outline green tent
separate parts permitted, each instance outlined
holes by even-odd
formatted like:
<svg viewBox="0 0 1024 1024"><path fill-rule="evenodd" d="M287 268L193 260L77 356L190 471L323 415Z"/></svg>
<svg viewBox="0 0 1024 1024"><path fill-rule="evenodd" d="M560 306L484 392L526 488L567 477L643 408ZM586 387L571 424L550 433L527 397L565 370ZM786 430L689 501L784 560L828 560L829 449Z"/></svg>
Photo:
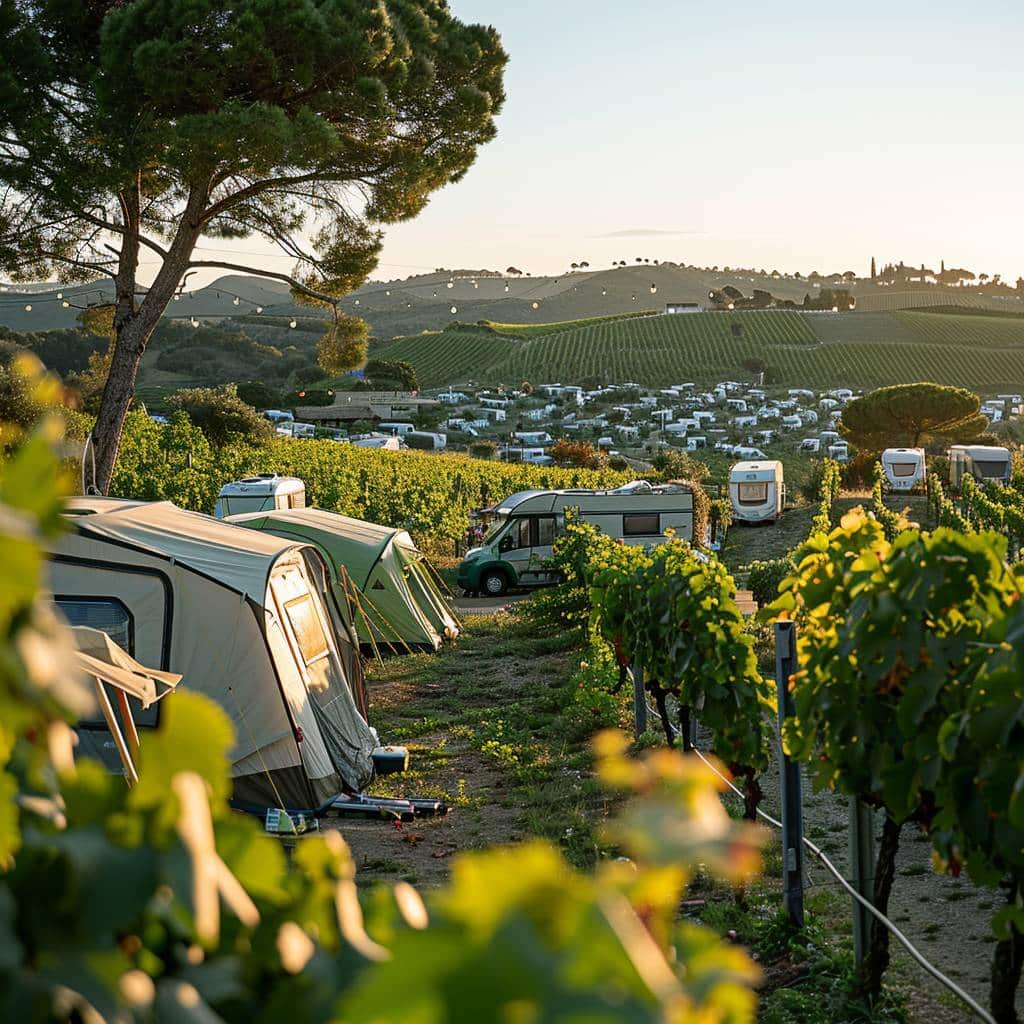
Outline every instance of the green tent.
<svg viewBox="0 0 1024 1024"><path fill-rule="evenodd" d="M228 517L227 522L312 544L320 550L332 573L331 583L339 600L351 608L360 641L367 644L439 649L443 638L454 638L459 630L457 621L434 580L431 569L406 531L374 524L314 508L299 508L258 512Z"/></svg>

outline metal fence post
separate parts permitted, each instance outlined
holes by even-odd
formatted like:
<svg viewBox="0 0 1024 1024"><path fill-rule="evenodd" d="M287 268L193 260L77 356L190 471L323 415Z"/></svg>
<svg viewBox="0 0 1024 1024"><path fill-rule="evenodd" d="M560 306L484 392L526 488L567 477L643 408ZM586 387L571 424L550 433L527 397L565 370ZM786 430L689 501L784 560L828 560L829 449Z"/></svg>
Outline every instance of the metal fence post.
<svg viewBox="0 0 1024 1024"><path fill-rule="evenodd" d="M860 800L851 797L849 808L850 833L849 842L852 885L860 895L873 904L874 896L873 876L875 860L875 818L873 810ZM859 901L853 900L853 931L855 959L858 966L862 963L867 951L872 924L872 915Z"/></svg>
<svg viewBox="0 0 1024 1024"><path fill-rule="evenodd" d="M631 673L633 681L635 736L637 740L647 729L647 707L642 665L639 660L634 660L631 667Z"/></svg>
<svg viewBox="0 0 1024 1024"><path fill-rule="evenodd" d="M780 746L781 770L783 876L784 905L791 920L797 927L804 927L803 893L803 842L800 764L790 761ZM775 622L774 631L776 659L776 679L778 691L778 714L780 737L785 719L795 713L794 702L788 686L789 680L796 670L796 627L792 621Z"/></svg>

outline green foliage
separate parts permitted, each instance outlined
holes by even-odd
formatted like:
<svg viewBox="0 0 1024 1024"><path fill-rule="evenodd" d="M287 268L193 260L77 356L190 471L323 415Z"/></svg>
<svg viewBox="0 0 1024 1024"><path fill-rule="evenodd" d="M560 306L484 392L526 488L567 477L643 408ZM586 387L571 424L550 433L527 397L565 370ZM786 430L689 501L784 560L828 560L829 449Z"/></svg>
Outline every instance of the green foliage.
<svg viewBox="0 0 1024 1024"><path fill-rule="evenodd" d="M821 472L818 486L819 510L813 518L810 527L810 534L827 534L832 528L832 506L839 493L841 485L841 472L838 463L830 459L826 459L821 462Z"/></svg>
<svg viewBox="0 0 1024 1024"><path fill-rule="evenodd" d="M979 413L980 403L978 396L964 389L929 383L917 383L880 388L847 404L842 413L841 432L855 447L876 451L892 446L905 447L918 447L933 441L956 443L970 441L987 428L988 420Z"/></svg>
<svg viewBox="0 0 1024 1024"><path fill-rule="evenodd" d="M698 459L688 452L674 449L658 452L652 460L652 465L662 476L666 480L679 480L703 482L710 476L710 470L706 463Z"/></svg>
<svg viewBox="0 0 1024 1024"><path fill-rule="evenodd" d="M792 558L787 556L782 558L752 562L748 567L747 586L760 607L767 606L779 597L779 585L794 572L796 565Z"/></svg>
<svg viewBox="0 0 1024 1024"><path fill-rule="evenodd" d="M23 428L31 428L45 416L48 406L46 399L40 396L38 385L38 376L42 366L37 360L26 353L15 357L8 366L0 365L0 421Z"/></svg>
<svg viewBox="0 0 1024 1024"><path fill-rule="evenodd" d="M367 378L371 379L374 387L380 390L394 390L419 391L419 384L415 369L410 363L400 360L393 360L371 359L366 363L365 372Z"/></svg>
<svg viewBox="0 0 1024 1024"><path fill-rule="evenodd" d="M329 321L323 335L317 343L317 360L320 367L327 375L336 376L361 367L366 361L368 348L369 328L365 321L357 317L338 313L333 321Z"/></svg>
<svg viewBox="0 0 1024 1024"><path fill-rule="evenodd" d="M943 751L940 738L948 718L961 708L965 693L960 681L970 679L989 654L981 642L1019 589L1004 563L1006 540L992 534L966 536L941 527L932 534L904 528L890 544L880 523L856 508L829 535L815 534L796 554L797 569L767 614L787 613L798 617L800 669L793 682L797 716L788 720L783 739L790 754L811 764L816 785L832 787L885 807L897 822L915 816L928 823L932 801L928 796L942 785Z"/></svg>
<svg viewBox="0 0 1024 1024"><path fill-rule="evenodd" d="M183 389L168 397L167 403L170 408L185 413L194 425L198 427L213 445L223 446L235 439L243 438L249 445L259 445L268 442L274 433L270 423L251 406L246 404L239 396L235 385L229 384L214 388Z"/></svg>
<svg viewBox="0 0 1024 1024"><path fill-rule="evenodd" d="M872 503L872 508L875 519L881 524L887 540L892 541L900 531L908 525L905 517L891 510L885 503L883 490L885 479L885 475L881 462L875 462L873 470Z"/></svg>
<svg viewBox="0 0 1024 1024"><path fill-rule="evenodd" d="M236 392L240 400L246 404L258 410L264 410L278 407L281 397L279 392L262 381L245 381L237 384Z"/></svg>

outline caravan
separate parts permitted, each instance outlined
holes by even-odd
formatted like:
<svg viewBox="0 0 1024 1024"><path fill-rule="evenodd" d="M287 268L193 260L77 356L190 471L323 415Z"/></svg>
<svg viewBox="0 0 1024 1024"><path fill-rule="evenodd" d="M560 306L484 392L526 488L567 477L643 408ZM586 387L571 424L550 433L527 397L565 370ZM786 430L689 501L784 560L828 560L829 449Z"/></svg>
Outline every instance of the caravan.
<svg viewBox="0 0 1024 1024"><path fill-rule="evenodd" d="M733 508L733 516L736 521L749 523L762 522L774 522L782 515L785 499L785 489L782 463L777 460L745 461L733 465L729 479L729 493Z"/></svg>
<svg viewBox="0 0 1024 1024"><path fill-rule="evenodd" d="M926 479L926 462L924 450L919 448L887 448L881 454L881 464L888 487L894 491L910 491L924 484Z"/></svg>
<svg viewBox="0 0 1024 1024"><path fill-rule="evenodd" d="M241 479L225 485L221 488L216 502L214 516L219 519L235 514L291 508L305 507L305 487L303 481L294 477L279 476L275 474L264 474Z"/></svg>
<svg viewBox="0 0 1024 1024"><path fill-rule="evenodd" d="M230 756L235 801L247 810L270 807L316 808L344 790L357 793L373 778L377 739L365 721L361 679L345 667L358 663L358 653L337 639L344 632L333 628L337 609L326 606L319 587L325 568L313 547L237 528L164 502L146 503L104 498L72 498L65 509L70 528L50 543L47 586L69 623L101 630L139 662L183 677L178 687L201 692L220 705L232 721L237 740ZM118 766L104 720L81 723L82 749ZM157 725L160 705L132 702L133 721L142 729Z"/></svg>
<svg viewBox="0 0 1024 1024"><path fill-rule="evenodd" d="M470 550L458 567L457 583L465 592L501 596L512 586L539 586L557 582L548 567L554 541L564 530L566 509L575 509L583 522L591 523L603 532L628 544L653 545L663 542L665 529L672 528L680 539L693 540L693 490L686 484L652 485L645 481L636 481L614 490L538 490L519 492L502 501L495 511L490 528L479 547Z"/></svg>
<svg viewBox="0 0 1024 1024"><path fill-rule="evenodd" d="M1012 459L1010 451L1006 447L977 445L954 445L949 450L950 483L954 488L958 488L964 476L970 475L980 482L989 482L1005 485L1009 483L1012 471Z"/></svg>

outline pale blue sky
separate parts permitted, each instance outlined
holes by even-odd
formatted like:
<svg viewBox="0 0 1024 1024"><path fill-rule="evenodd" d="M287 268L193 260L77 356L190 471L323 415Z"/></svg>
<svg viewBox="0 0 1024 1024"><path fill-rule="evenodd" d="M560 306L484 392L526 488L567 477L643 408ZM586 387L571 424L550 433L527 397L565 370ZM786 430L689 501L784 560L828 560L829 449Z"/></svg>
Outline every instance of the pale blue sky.
<svg viewBox="0 0 1024 1024"><path fill-rule="evenodd" d="M940 260L1010 277L1024 272L1024 139L1021 132L1024 83L1024 7L1008 0L980 4L868 2L850 4L737 2L725 5L679 0L513 0L451 0L458 17L496 25L510 54L506 103L496 140L484 148L465 180L441 192L413 223L390 227L378 277L403 276L425 266L505 268L510 263L535 273L558 272L579 259L604 267L614 258L651 258L800 270L866 270L871 256L937 264ZM678 234L608 239L599 235L649 228Z"/></svg>

